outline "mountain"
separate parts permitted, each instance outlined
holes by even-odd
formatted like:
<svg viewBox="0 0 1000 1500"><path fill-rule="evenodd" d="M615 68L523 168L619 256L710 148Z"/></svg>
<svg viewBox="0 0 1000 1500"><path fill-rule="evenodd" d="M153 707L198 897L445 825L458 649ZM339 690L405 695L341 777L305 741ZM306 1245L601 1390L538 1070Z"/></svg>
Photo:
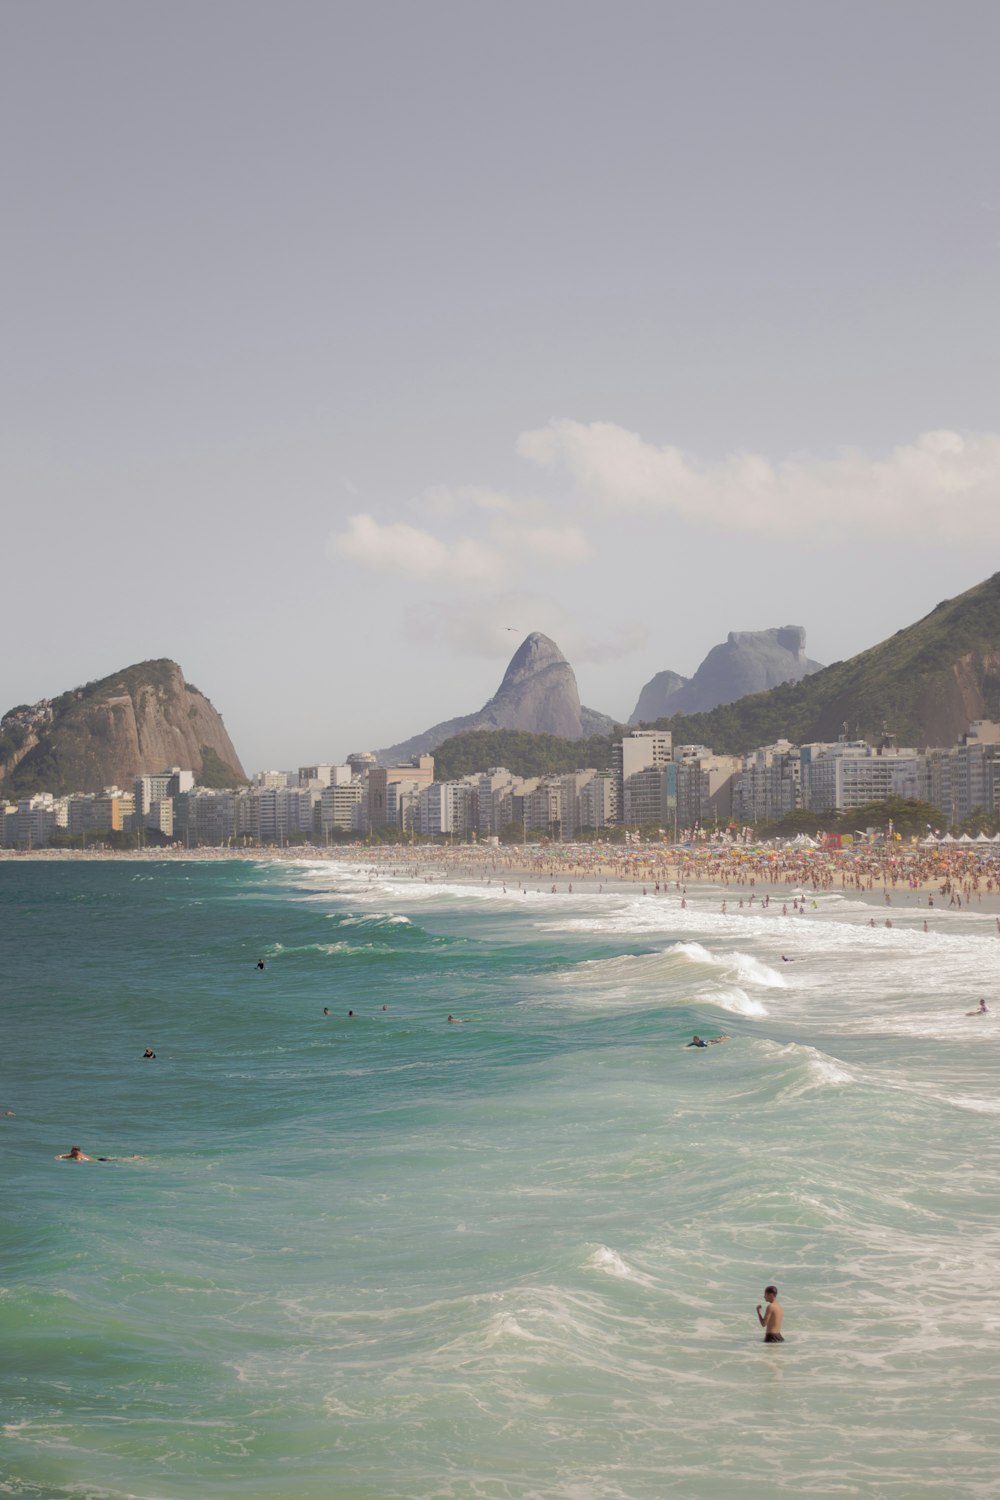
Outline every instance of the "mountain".
<svg viewBox="0 0 1000 1500"><path fill-rule="evenodd" d="M9 711L0 722L0 793L6 797L25 796L42 789L61 795L73 792L97 792L112 784L129 790L134 776L158 772L172 766L193 770L201 785L231 786L247 780L218 711L198 689L185 681L180 666L162 658L134 665L110 676L32 706L22 705Z"/></svg>
<svg viewBox="0 0 1000 1500"><path fill-rule="evenodd" d="M574 671L553 640L535 631L527 636L512 658L496 694L477 712L439 723L425 732L377 752L382 764L398 764L420 754L431 753L447 739L472 730L510 729L549 734L573 740L611 730L613 720L581 706Z"/></svg>
<svg viewBox="0 0 1000 1500"><path fill-rule="evenodd" d="M644 686L630 721L632 725L675 714L704 712L790 681L797 681L822 669L820 664L812 661L805 655L805 630L799 626L784 626L757 632L730 632L726 642L711 649L691 679L686 679L673 672L660 672Z"/></svg>
<svg viewBox="0 0 1000 1500"><path fill-rule="evenodd" d="M822 669L796 683L788 683L705 713L673 716L670 724L676 742L704 743L723 753L739 753L783 736L798 744L835 739L847 727L851 737L879 738L887 728L901 745L941 747L953 745L974 719L1000 719L1000 577L999 573L956 598L940 602L926 617L857 656Z"/></svg>

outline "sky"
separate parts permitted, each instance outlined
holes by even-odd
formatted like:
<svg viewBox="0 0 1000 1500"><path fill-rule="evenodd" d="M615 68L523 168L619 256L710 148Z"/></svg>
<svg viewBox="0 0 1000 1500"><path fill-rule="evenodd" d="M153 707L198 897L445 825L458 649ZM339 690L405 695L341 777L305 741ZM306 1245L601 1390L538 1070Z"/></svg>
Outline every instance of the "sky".
<svg viewBox="0 0 1000 1500"><path fill-rule="evenodd" d="M527 633L550 634L574 667L584 704L623 720L657 670L690 673L728 631L804 625L809 656L828 664L871 646L1000 568L1000 92L996 85L1000 11L994 0L657 0L272 2L3 0L0 10L0 166L5 212L0 411L3 562L0 713L152 657L172 657L221 712L246 770L334 760L392 743L485 703Z"/></svg>

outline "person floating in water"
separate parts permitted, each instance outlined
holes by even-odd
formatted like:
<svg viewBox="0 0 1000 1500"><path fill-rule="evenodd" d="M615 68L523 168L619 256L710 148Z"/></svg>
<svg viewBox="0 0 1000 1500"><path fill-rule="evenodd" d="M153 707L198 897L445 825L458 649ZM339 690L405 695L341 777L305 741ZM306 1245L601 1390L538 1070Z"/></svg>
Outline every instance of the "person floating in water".
<svg viewBox="0 0 1000 1500"><path fill-rule="evenodd" d="M464 1024L464 1021L460 1018L456 1018L450 1013L447 1018L447 1022L451 1024Z"/></svg>
<svg viewBox="0 0 1000 1500"><path fill-rule="evenodd" d="M988 1013L988 1007L984 998L981 998L977 1009L966 1013L967 1016L974 1016Z"/></svg>
<svg viewBox="0 0 1000 1500"><path fill-rule="evenodd" d="M777 1287L769 1284L764 1291L764 1295L767 1306L767 1312L763 1313L760 1303L756 1308L759 1324L765 1331L764 1343L771 1343L785 1342L781 1331L783 1317L783 1309L777 1300Z"/></svg>
<svg viewBox="0 0 1000 1500"><path fill-rule="evenodd" d="M265 962L263 958L256 963L256 968L261 971L265 969Z"/></svg>
<svg viewBox="0 0 1000 1500"><path fill-rule="evenodd" d="M793 959L789 958L783 954L781 956L781 960L786 963L796 961Z"/></svg>
<svg viewBox="0 0 1000 1500"><path fill-rule="evenodd" d="M324 1017L329 1017L330 1013L329 1007L323 1007L323 1013Z"/></svg>
<svg viewBox="0 0 1000 1500"><path fill-rule="evenodd" d="M95 1158L85 1154L80 1146L73 1146L68 1153L57 1155L55 1160L80 1161L88 1162L93 1161L103 1162L118 1161L141 1160L141 1156L113 1157L100 1156Z"/></svg>
<svg viewBox="0 0 1000 1500"><path fill-rule="evenodd" d="M710 1045L721 1043L729 1039L728 1034L721 1034L718 1036L706 1039L702 1039L696 1033L691 1042L685 1045L689 1048L693 1047L704 1048Z"/></svg>
<svg viewBox="0 0 1000 1500"><path fill-rule="evenodd" d="M156 1056L155 1052L150 1048L147 1047L144 1052L144 1059L151 1059L155 1060Z"/></svg>

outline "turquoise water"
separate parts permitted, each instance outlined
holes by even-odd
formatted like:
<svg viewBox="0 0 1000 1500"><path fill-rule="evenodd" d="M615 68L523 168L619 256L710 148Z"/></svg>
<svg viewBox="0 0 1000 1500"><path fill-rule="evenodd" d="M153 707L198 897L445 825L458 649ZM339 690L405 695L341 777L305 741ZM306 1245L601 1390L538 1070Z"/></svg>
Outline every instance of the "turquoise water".
<svg viewBox="0 0 1000 1500"><path fill-rule="evenodd" d="M654 894L454 886L334 866L103 862L0 865L0 990L3 1000L4 1167L0 1494L184 1500L432 1500L653 1500L662 1496L993 1496L996 1492L1000 1248L997 1065L1000 1018L965 1019L980 994L996 995L1000 942L992 914L893 909L894 928L869 928L871 905L827 895L803 916L720 907L720 891ZM764 1347L753 1308L772 1279L786 1309L786 1345ZM139 1160L74 1165L52 1159L71 1146ZM702 1053L683 1046L694 1031L733 1038Z"/></svg>

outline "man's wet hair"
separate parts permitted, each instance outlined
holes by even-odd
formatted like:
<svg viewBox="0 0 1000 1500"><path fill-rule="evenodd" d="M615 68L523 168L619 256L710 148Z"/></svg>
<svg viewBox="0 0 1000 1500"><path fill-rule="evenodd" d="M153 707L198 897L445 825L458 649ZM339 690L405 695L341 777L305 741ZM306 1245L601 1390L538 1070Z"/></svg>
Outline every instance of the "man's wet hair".
<svg viewBox="0 0 1000 1500"><path fill-rule="evenodd" d="M777 1287L773 1285L768 1285L765 1289L765 1295L768 1293L772 1293L777 1297Z"/></svg>

